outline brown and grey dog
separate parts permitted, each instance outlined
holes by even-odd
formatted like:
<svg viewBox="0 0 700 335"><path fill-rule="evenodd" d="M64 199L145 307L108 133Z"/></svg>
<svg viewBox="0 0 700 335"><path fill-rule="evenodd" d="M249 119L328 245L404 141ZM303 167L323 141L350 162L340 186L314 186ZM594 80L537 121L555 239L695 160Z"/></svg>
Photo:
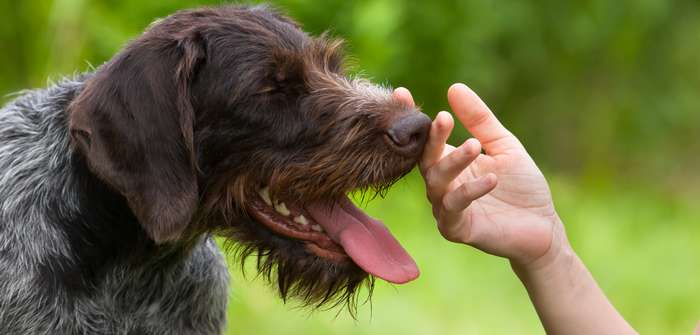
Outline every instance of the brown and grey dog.
<svg viewBox="0 0 700 335"><path fill-rule="evenodd" d="M266 7L225 6L179 12L156 23L98 70L57 84L45 90L27 91L0 111L0 334L220 334L224 329L229 272L212 236L217 234L235 243L242 257L257 255L258 270L270 281L277 283L282 298L296 298L312 307L338 303L353 306L358 289L377 277L400 284L418 277L416 264L380 222L367 216L349 201L346 194L360 189L381 193L415 165L425 142L430 122L426 116L392 97L390 90L344 74L339 41L305 35L293 21Z"/></svg>

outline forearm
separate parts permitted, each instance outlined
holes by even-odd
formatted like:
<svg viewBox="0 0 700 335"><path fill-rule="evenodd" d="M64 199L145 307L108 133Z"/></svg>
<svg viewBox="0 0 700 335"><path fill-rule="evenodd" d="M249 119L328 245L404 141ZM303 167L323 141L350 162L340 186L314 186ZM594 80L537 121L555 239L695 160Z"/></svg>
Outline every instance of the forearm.
<svg viewBox="0 0 700 335"><path fill-rule="evenodd" d="M564 239L554 248L558 249L554 254L545 256L552 259L545 259L545 265L539 264L532 264L524 267L513 264L513 269L523 283L545 329L548 334L638 334L635 330L627 323L607 298L583 263Z"/></svg>

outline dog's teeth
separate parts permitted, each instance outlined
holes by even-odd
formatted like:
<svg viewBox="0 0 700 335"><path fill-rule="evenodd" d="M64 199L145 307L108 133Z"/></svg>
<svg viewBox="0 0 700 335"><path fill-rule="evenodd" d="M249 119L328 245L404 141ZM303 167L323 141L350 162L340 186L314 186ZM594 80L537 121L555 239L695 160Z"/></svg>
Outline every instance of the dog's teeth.
<svg viewBox="0 0 700 335"><path fill-rule="evenodd" d="M311 229L318 232L322 232L324 231L322 227L319 225L315 224L311 226Z"/></svg>
<svg viewBox="0 0 700 335"><path fill-rule="evenodd" d="M288 216L291 214L289 210L283 202L279 202L281 203L276 203L274 206L275 210L280 214L284 216Z"/></svg>
<svg viewBox="0 0 700 335"><path fill-rule="evenodd" d="M308 220L302 215L301 215L294 217L294 222L298 223L305 226L309 224Z"/></svg>
<svg viewBox="0 0 700 335"><path fill-rule="evenodd" d="M270 198L269 192L269 188L267 187L263 188L259 191L259 194L264 201L268 206L272 206L272 202Z"/></svg>

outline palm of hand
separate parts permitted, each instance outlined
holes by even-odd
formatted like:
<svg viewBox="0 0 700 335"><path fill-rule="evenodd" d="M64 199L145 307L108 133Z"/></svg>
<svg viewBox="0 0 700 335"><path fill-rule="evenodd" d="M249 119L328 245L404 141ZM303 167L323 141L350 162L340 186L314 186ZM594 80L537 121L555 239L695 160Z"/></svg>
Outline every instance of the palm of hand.
<svg viewBox="0 0 700 335"><path fill-rule="evenodd" d="M549 249L553 236L556 215L547 183L543 175L526 152L518 149L489 156L482 154L454 180L455 186L471 182L490 172L498 177L498 185L493 191L473 201L461 215L461 225L469 231L466 242L488 253L524 262L537 258L542 255Z"/></svg>

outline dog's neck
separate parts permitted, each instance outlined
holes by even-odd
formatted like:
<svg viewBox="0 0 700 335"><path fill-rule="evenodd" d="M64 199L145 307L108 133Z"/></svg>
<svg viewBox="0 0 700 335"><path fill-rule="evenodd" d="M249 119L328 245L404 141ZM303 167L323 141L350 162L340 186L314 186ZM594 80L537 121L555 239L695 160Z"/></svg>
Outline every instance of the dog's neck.
<svg viewBox="0 0 700 335"><path fill-rule="evenodd" d="M0 113L0 170L5 171L0 177L0 191L8 197L0 200L0 229L3 222L23 223L30 226L7 235L11 239L3 242L21 245L30 239L46 239L43 250L32 250L27 242L27 254L17 256L33 258L25 264L44 264L40 272L45 274L47 282L79 289L94 282L116 265L154 270L158 268L166 268L182 259L191 248L192 244L179 243L156 246L142 230L123 197L113 191L90 172L83 158L71 145L67 117L67 107L82 87L83 78L74 80L65 80L45 90L29 92L6 106ZM28 127L24 129L3 128L14 122L2 122L21 117ZM17 226L9 223L7 229ZM54 243L50 239L63 239Z"/></svg>

